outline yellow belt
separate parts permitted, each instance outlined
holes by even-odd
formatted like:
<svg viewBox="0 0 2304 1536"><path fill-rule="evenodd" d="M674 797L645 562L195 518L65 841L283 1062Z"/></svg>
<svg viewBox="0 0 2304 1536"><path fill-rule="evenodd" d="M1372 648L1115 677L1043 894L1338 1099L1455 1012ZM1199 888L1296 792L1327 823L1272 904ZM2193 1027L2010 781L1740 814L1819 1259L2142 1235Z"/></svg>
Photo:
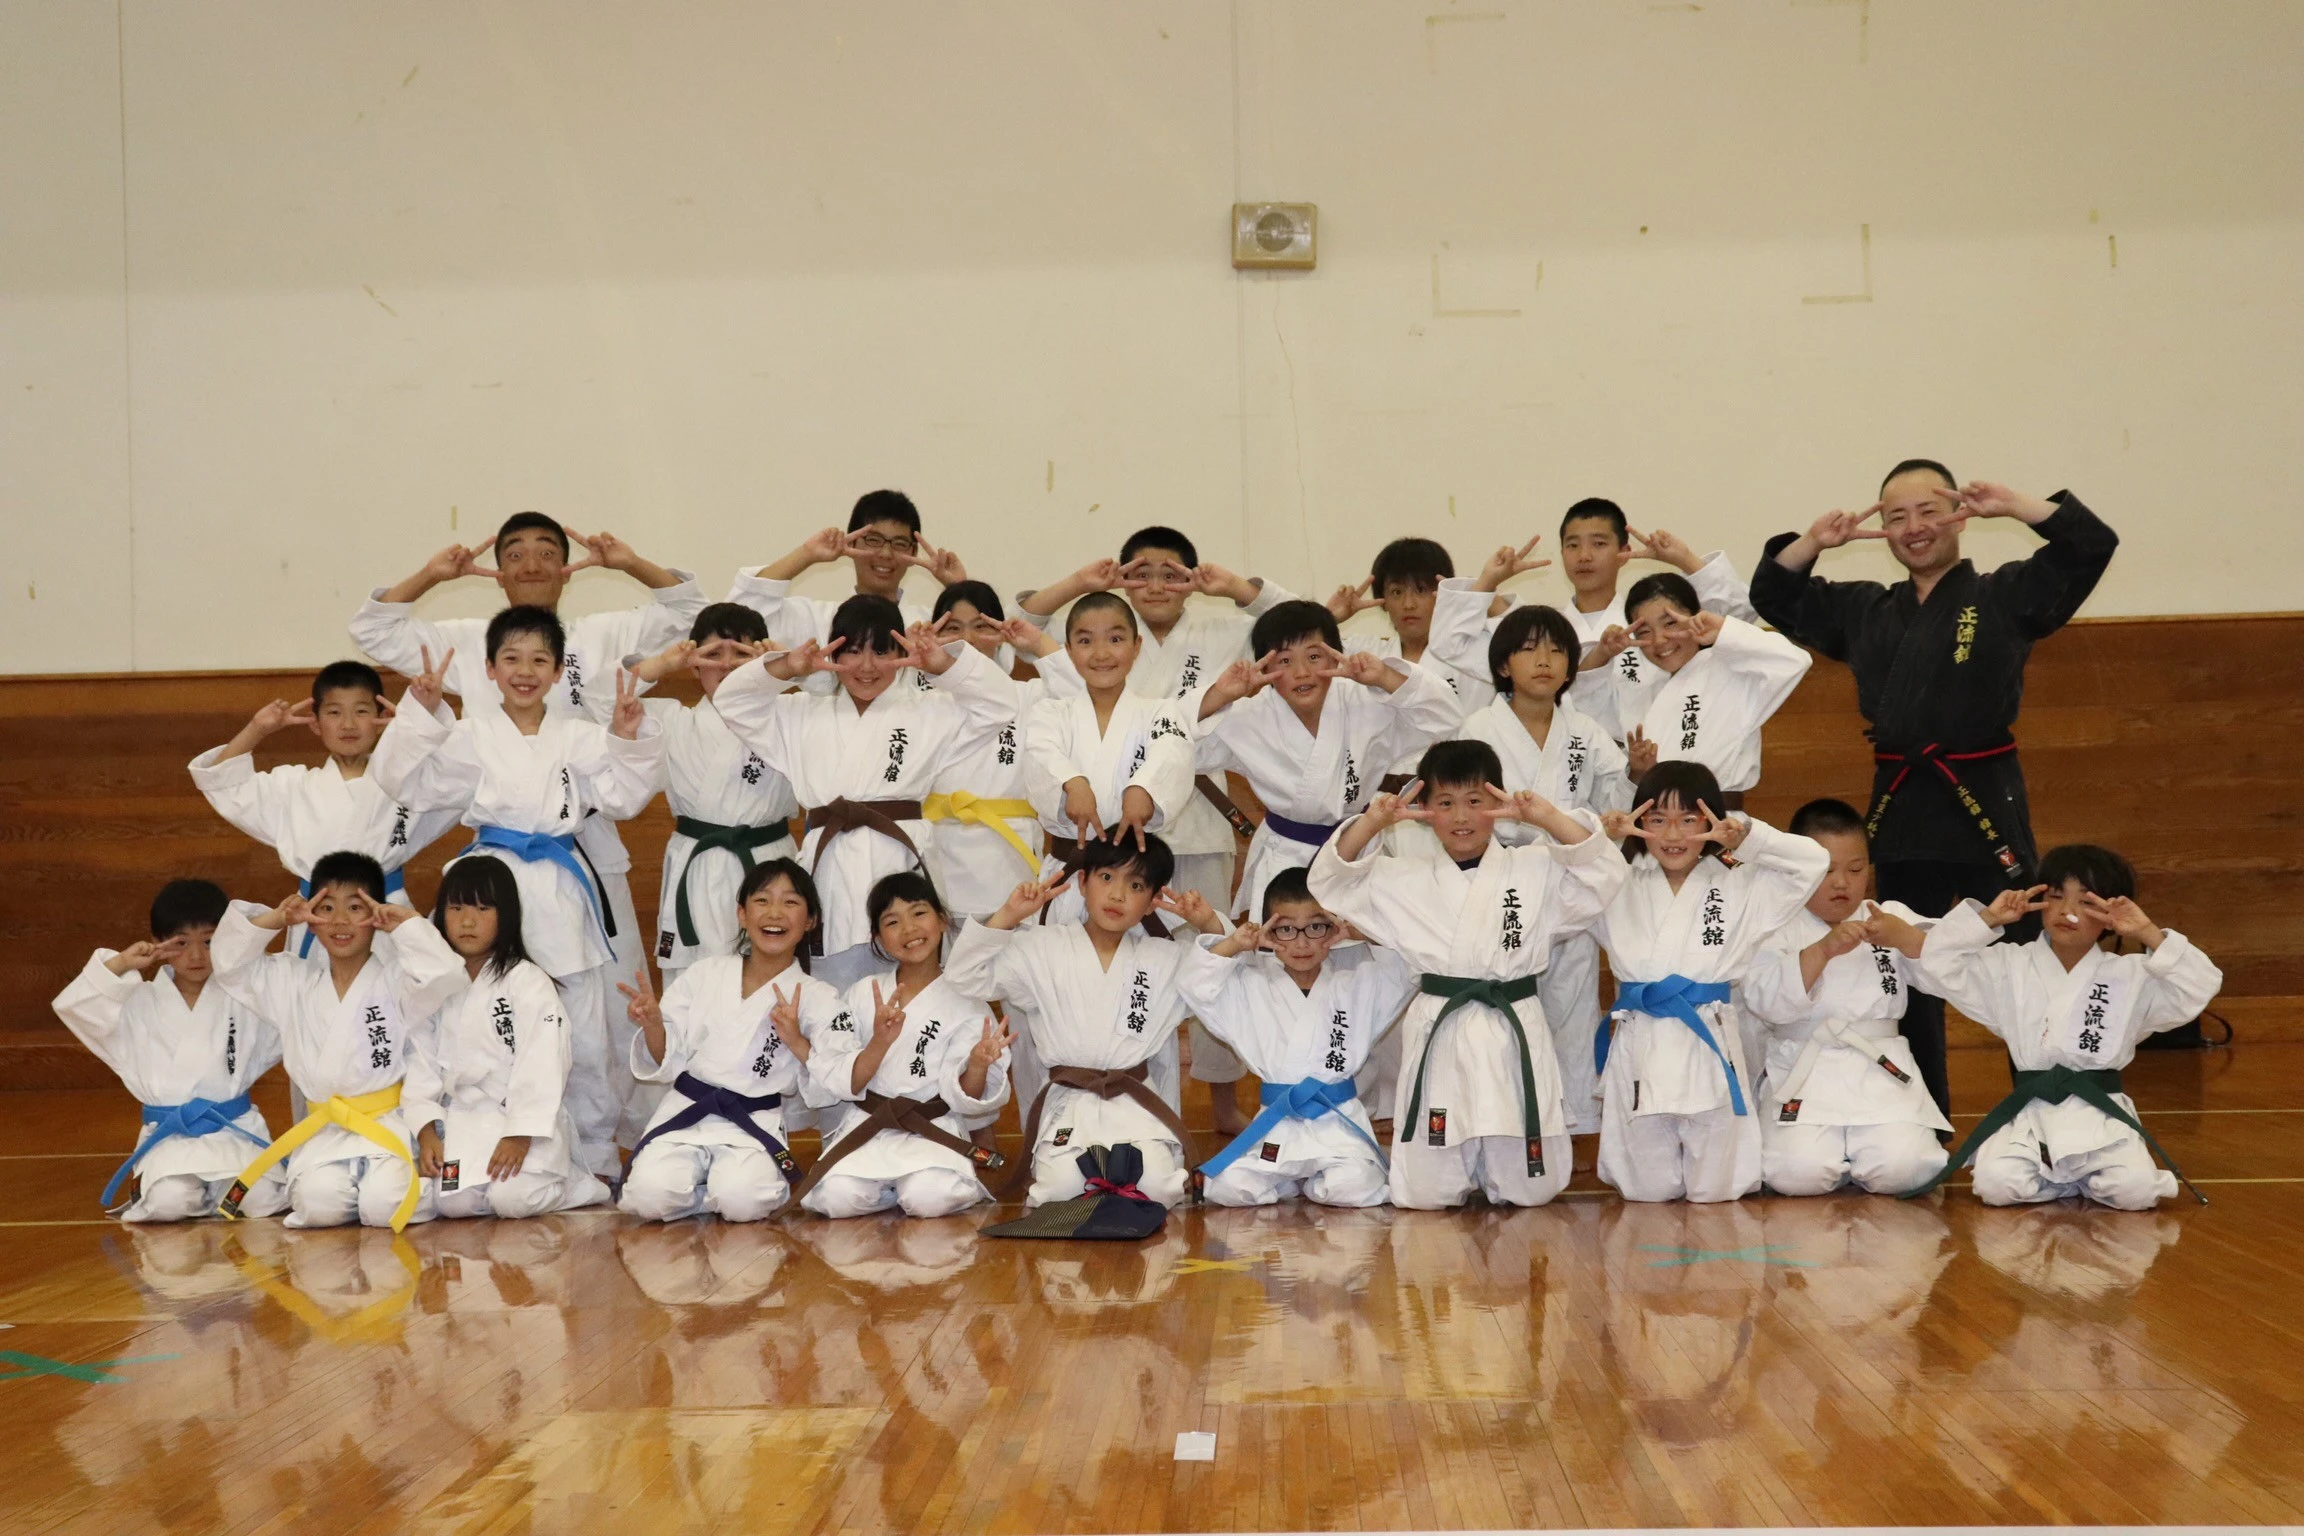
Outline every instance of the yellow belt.
<svg viewBox="0 0 2304 1536"><path fill-rule="evenodd" d="M964 790L930 795L922 802L922 819L932 822L946 819L989 827L1000 835L1014 848L1029 870L1037 873L1041 862L1011 824L1010 818L1031 819L1037 816L1036 808L1026 799L980 797Z"/></svg>
<svg viewBox="0 0 2304 1536"><path fill-rule="evenodd" d="M403 1141L374 1117L400 1106L402 1087L396 1083L378 1091L356 1096L336 1096L311 1105L307 1116L276 1139L241 1174L219 1209L228 1218L237 1218L239 1198L277 1164L327 1126L340 1126L409 1164L409 1186L389 1225L398 1234L408 1223L420 1197L421 1183L413 1158Z"/></svg>

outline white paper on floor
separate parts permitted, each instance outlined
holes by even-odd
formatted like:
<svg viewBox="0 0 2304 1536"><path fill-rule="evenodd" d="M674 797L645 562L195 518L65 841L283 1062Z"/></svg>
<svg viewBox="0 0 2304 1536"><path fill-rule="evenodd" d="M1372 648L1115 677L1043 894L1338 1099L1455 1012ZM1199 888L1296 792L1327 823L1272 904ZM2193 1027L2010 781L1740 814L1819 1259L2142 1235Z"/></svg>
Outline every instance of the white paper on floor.
<svg viewBox="0 0 2304 1536"><path fill-rule="evenodd" d="M1177 1433L1174 1457L1176 1461L1199 1461L1212 1462L1215 1456L1216 1436L1213 1432L1190 1431Z"/></svg>

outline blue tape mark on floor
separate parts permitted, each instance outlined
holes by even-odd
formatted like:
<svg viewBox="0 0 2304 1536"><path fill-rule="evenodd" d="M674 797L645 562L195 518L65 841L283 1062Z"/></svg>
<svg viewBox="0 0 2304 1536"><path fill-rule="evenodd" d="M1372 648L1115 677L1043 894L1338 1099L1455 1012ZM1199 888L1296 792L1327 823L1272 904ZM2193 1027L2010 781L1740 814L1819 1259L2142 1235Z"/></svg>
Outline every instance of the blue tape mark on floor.
<svg viewBox="0 0 2304 1536"><path fill-rule="evenodd" d="M1674 1267L1714 1261L1741 1261L1795 1267L1814 1267L1812 1262L1779 1256L1787 1245L1773 1245L1732 1250L1707 1250L1658 1245L1641 1245L1641 1251L1671 1255L1670 1257L1652 1260L1649 1267Z"/></svg>
<svg viewBox="0 0 2304 1536"><path fill-rule="evenodd" d="M114 1359L75 1364L14 1351L0 1351L0 1367L10 1368L0 1375L0 1382L30 1379L43 1376L58 1376L90 1383L113 1383L128 1379L115 1373L113 1368L125 1365L173 1360L180 1357L174 1353Z"/></svg>

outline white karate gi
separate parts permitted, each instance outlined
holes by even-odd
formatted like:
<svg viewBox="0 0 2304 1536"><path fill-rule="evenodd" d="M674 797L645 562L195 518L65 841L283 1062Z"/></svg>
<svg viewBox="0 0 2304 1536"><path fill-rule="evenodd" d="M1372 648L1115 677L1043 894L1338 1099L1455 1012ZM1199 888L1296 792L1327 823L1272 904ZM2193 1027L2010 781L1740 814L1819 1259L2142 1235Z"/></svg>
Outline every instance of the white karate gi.
<svg viewBox="0 0 2304 1536"><path fill-rule="evenodd" d="M787 684L766 672L763 658L729 673L715 693L715 703L728 728L790 782L800 804L814 810L838 800L924 800L947 764L1016 719L1019 697L1015 683L972 646L953 644L954 664L928 689L902 676L861 711L844 691L830 696L786 691ZM822 901L822 959L813 965L815 976L841 987L877 967L865 902L873 885L886 875L921 866L934 876L935 831L925 819L898 821L921 855L866 827L825 840L821 830L809 829L799 857L812 873Z"/></svg>
<svg viewBox="0 0 2304 1536"><path fill-rule="evenodd" d="M689 818L717 826L780 829L780 835L749 849L754 865L797 854L787 825L799 808L789 781L735 735L709 698L690 706L668 699L653 699L644 706L664 731L667 804L676 818ZM735 852L716 848L696 857L696 839L676 829L666 841L655 925L654 955L666 977L705 956L736 954L740 937L736 900L746 869ZM685 880L695 944L682 943L678 929L678 896Z"/></svg>
<svg viewBox="0 0 2304 1536"><path fill-rule="evenodd" d="M983 1094L970 1096L960 1080L993 1012L986 1003L961 993L941 976L904 1004L904 1027L865 1087L874 1094L924 1100L941 1097L949 1109L934 1124L965 1142L969 1125L996 1115L1009 1093L1005 1053L987 1069ZM945 1217L991 1199L968 1157L898 1128L883 1130L867 1144L845 1157L802 1198L804 1208L829 1217L861 1216L895 1208L913 1217ZM827 1151L868 1118L860 1091L851 1086L856 1058L871 1033L869 1023L812 1056L807 1066L821 1100L844 1103L844 1113L822 1141ZM852 1017L868 1022L874 1015L874 985L888 998L896 994L895 972L890 968L851 985L843 999Z"/></svg>
<svg viewBox="0 0 2304 1536"><path fill-rule="evenodd" d="M1069 923L998 930L979 923L967 925L947 960L943 980L962 994L1021 1005L1041 1059L1048 1066L1112 1071L1149 1063L1172 1038L1188 1007L1175 981L1189 945L1132 931L1122 937L1108 968L1103 965L1084 926ZM1027 1207L1080 1196L1086 1188L1077 1157L1091 1146L1133 1143L1143 1156L1142 1192L1172 1208L1183 1199L1186 1152L1173 1130L1140 1104L1124 1095L1105 1100L1083 1090L1050 1083L1045 1092L1037 1138L1027 1151L1034 1163ZM1031 1104L1019 1106L1028 1122Z"/></svg>
<svg viewBox="0 0 2304 1536"><path fill-rule="evenodd" d="M413 708L397 713L375 748L369 771L387 791L422 809L453 808L466 826L549 836L578 835L591 822L623 820L637 814L663 785L665 733L653 719L643 721L637 740L626 741L590 720L564 713L547 714L535 736L525 736L502 710L472 710L451 729ZM530 958L558 983L566 1008L573 1054L566 1102L577 1128L580 1161L595 1174L613 1179L620 1165L616 1141L622 1109L632 1090L612 1045L624 1012L611 988L611 967L618 962L603 931L593 884L552 859L525 860L504 848L477 849L509 867L521 896L523 942Z"/></svg>
<svg viewBox="0 0 2304 1536"><path fill-rule="evenodd" d="M1625 777L1625 755L1600 723L1568 701L1558 702L1545 742L1539 745L1512 710L1510 699L1501 697L1466 720L1459 736L1486 742L1496 750L1504 775L1499 787L1512 791L1532 789L1563 809L1602 813L1630 808L1631 788ZM1599 1084L1593 1064L1593 1043L1600 1023L1598 942L1588 929L1565 936L1556 946L1541 978L1539 996L1554 1039L1562 1079L1568 1128L1572 1134L1596 1134L1600 1125ZM1523 823L1499 822L1497 835L1509 843L1539 840L1543 834ZM1438 845L1426 828L1404 823L1400 831L1410 830L1438 856Z"/></svg>
<svg viewBox="0 0 2304 1536"><path fill-rule="evenodd" d="M803 1065L785 1047L770 1021L779 989L789 997L797 986L802 1030L812 1049L846 1049L858 1026L834 989L791 966L748 996L742 994L744 958L732 955L707 957L682 970L659 1001L667 1040L662 1062L649 1060L644 1034L636 1034L629 1063L639 1080L673 1085L682 1073L749 1097L806 1094L810 1086ZM758 1221L786 1203L790 1188L775 1160L755 1137L730 1121L714 1116L654 1138L634 1156L621 1193L620 1209L648 1220L673 1220L710 1212L730 1221ZM787 1146L783 1105L751 1112L752 1124ZM650 1127L675 1118L693 1102L675 1086L665 1092Z"/></svg>
<svg viewBox="0 0 2304 1536"><path fill-rule="evenodd" d="M1865 943L1826 962L1812 990L1802 983L1801 951L1828 935L1832 926L1803 908L1756 953L1742 979L1742 1004L1749 1015L1767 1027L1764 1076L1759 1099L1764 1184L1781 1195L1825 1194L1850 1182L1870 1193L1897 1195L1919 1188L1943 1168L1947 1155L1934 1133L1952 1129L1922 1083L1909 1044L1899 1032L1911 980L1910 965L1898 950ZM1898 903L1886 903L1882 910L1924 928L1933 923Z"/></svg>
<svg viewBox="0 0 2304 1536"><path fill-rule="evenodd" d="M1475 668L1462 667L1440 657L1427 641L1426 651L1413 663L1449 687L1455 697L1460 720L1468 717L1498 697L1486 666L1484 652ZM1363 651L1385 658L1406 660L1398 636L1388 629L1375 633L1345 636L1347 652ZM1405 752L1382 770L1385 776L1402 775L1411 777L1424 749L1420 746Z"/></svg>
<svg viewBox="0 0 2304 1536"><path fill-rule="evenodd" d="M1624 859L1587 811L1573 814L1592 831L1578 843L1509 845L1495 839L1469 870L1440 855L1382 853L1379 840L1347 862L1334 838L1320 850L1307 876L1314 898L1426 975L1506 981L1538 976L1562 935L1590 926L1625 878ZM1551 1034L1535 994L1516 1003L1541 1134L1542 1172L1530 1173L1520 1049L1511 1026L1486 1004L1471 1001L1455 1009L1433 1037L1443 998L1421 992L1403 1014L1401 1062L1394 1109L1391 1198L1397 1206L1426 1209L1462 1204L1477 1186L1495 1203L1546 1204L1571 1175L1571 1147ZM1423 1083L1416 1122L1407 1118L1422 1062Z"/></svg>
<svg viewBox="0 0 2304 1536"><path fill-rule="evenodd" d="M1603 1107L1598 1174L1631 1201L1732 1201L1759 1188L1763 1172L1759 1111L1742 1019L1734 1002L1710 1002L1695 1006L1724 1055L1716 1057L1682 1020L1617 1009L1610 1014L1611 1048L1601 1079ZM1829 854L1814 840L1784 833L1754 819L1731 868L1709 853L1688 872L1677 894L1655 859L1642 853L1600 923L1599 934L1617 984L1656 982L1675 975L1701 983L1731 983L1743 976L1760 946L1800 911L1829 868ZM1747 1113L1735 1114L1727 1073L1733 1070Z"/></svg>
<svg viewBox="0 0 2304 1536"><path fill-rule="evenodd" d="M252 923L264 908L235 901L210 943L216 982L274 1022L290 1079L313 1106L334 1097L355 1098L401 1085L407 1073L413 1032L449 998L469 984L463 961L429 922L404 920L393 933L376 932L371 953L345 994L338 996L331 967L265 952L275 934ZM339 1125L329 1124L290 1153L287 1161L288 1227L387 1226L409 1188L413 1163ZM372 1117L414 1154L413 1133L403 1108L395 1107ZM426 1179L411 1221L431 1220L435 1193Z"/></svg>
<svg viewBox="0 0 2304 1536"><path fill-rule="evenodd" d="M1188 944L1178 983L1199 1019L1233 1048L1265 1084L1286 1086L1307 1080L1330 1084L1351 1081L1377 1039L1390 1029L1418 987L1419 976L1396 952L1379 946L1352 944L1332 950L1308 994L1302 991L1276 955L1260 952L1221 958L1209 952L1213 936ZM1283 1116L1205 1186L1206 1199L1225 1206L1265 1206L1300 1194L1316 1203L1350 1207L1380 1206L1387 1198L1389 1176L1365 1107L1356 1097L1315 1117Z"/></svg>
<svg viewBox="0 0 2304 1536"><path fill-rule="evenodd" d="M192 779L214 810L238 830L276 850L285 869L303 882L319 858L336 851L356 851L375 858L389 876L456 825L455 813L445 809L420 812L385 793L369 774L347 779L333 758L319 765L283 764L258 773L249 752L223 759L221 745L197 756L188 764ZM302 924L288 933L288 952L325 964L327 956L317 945L306 946Z"/></svg>
<svg viewBox="0 0 2304 1536"><path fill-rule="evenodd" d="M1636 722L1658 749L1658 761L1693 760L1711 769L1724 792L1739 793L1756 785L1761 772L1762 728L1812 666L1813 654L1782 636L1731 616L1723 618L1719 638L1670 675L1650 665L1651 680L1643 687L1618 683L1618 704L1628 728Z"/></svg>
<svg viewBox="0 0 2304 1536"><path fill-rule="evenodd" d="M2000 930L1988 926L1971 900L1946 915L1929 932L1913 979L2004 1040L2015 1071L2125 1069L2145 1036L2196 1019L2221 990L2222 972L2182 934L2168 929L2160 946L2148 953L2114 954L2095 949L2067 972L2044 935L2027 945L1996 945ZM2117 1209L2144 1210L2179 1192L2175 1175L2155 1165L2148 1147L2134 1131L2074 1096L2057 1103L2033 1102L1976 1150L1974 1192L1988 1205L2015 1205L2079 1196ZM2133 1100L2115 1093L2114 1100L2134 1115Z"/></svg>
<svg viewBox="0 0 2304 1536"><path fill-rule="evenodd" d="M198 1098L222 1103L242 1095L282 1057L279 1033L259 1010L211 979L193 1006L186 1006L169 967L161 966L150 983L134 973L116 977L106 965L118 952L100 948L52 1004L55 1014L143 1105L166 1108ZM127 1222L171 1222L213 1214L217 1199L272 1138L261 1109L252 1107L232 1122L236 1130L166 1138L144 1149L133 1165L140 1191L120 1215ZM243 1198L242 1211L249 1216L274 1216L287 1204L284 1177L276 1168Z"/></svg>
<svg viewBox="0 0 2304 1536"><path fill-rule="evenodd" d="M1232 913L1260 914L1264 887L1282 871L1309 865L1322 840L1303 841L1283 832L1269 819L1273 814L1303 826L1330 828L1365 808L1391 764L1451 734L1462 722L1457 697L1435 674L1395 657L1386 664L1406 679L1395 693L1337 677L1322 704L1317 732L1309 731L1278 689L1268 687L1198 722L1196 762L1203 772L1233 771L1245 778L1268 813L1250 843Z"/></svg>
<svg viewBox="0 0 2304 1536"><path fill-rule="evenodd" d="M578 714L606 726L616 701L614 674L624 656L653 654L686 637L707 601L691 572L673 569L679 584L654 591L649 602L630 608L563 619L568 649L561 677L547 695L548 709ZM413 605L383 603L380 588L356 611L350 626L353 641L373 660L413 678L420 671L425 648L437 665L452 647L457 654L444 680L445 692L461 695L466 715L502 710L502 693L486 674L486 619L417 619ZM629 885L630 858L612 817L590 816L578 831L579 848L602 889L613 929L614 972L630 977L646 957L649 935L638 917ZM609 1025L613 1039L623 1042L631 1032L619 1007Z"/></svg>
<svg viewBox="0 0 2304 1536"><path fill-rule="evenodd" d="M844 599L828 599L792 592L792 579L769 579L758 574L764 567L739 568L726 600L754 609L766 621L772 649L788 650L812 639L821 644L829 642L833 620ZM933 608L908 595L900 595L897 604L905 626L933 622ZM839 691L838 681L832 674L818 672L801 679L798 686L808 693L829 694Z"/></svg>
<svg viewBox="0 0 2304 1536"><path fill-rule="evenodd" d="M440 1124L444 1162L455 1174L438 1180L437 1211L444 1217L528 1217L599 1203L607 1198L606 1188L576 1160L576 1130L564 1103L570 1058L570 1028L551 976L533 962L522 961L500 976L488 968L417 1028L410 1043L402 1105L403 1118L414 1129ZM488 1163L500 1138L526 1136L532 1140L520 1173L507 1180L492 1180Z"/></svg>
<svg viewBox="0 0 2304 1536"><path fill-rule="evenodd" d="M1443 579L1431 621L1427 654L1438 654L1452 665L1487 678L1488 648L1502 615L1493 620L1487 616L1495 594L1473 591L1473 577ZM1616 701L1619 686L1644 696L1660 671L1634 646L1628 646L1601 671L1580 672L1569 698L1621 743L1638 716L1624 711ZM1722 551L1713 551L1689 579L1704 610L1757 623L1758 616L1749 601L1748 587ZM1622 582L1608 607L1588 613L1576 608L1573 593L1557 609L1567 618L1587 651L1612 627L1629 628L1622 595L1631 583ZM1515 594L1507 594L1507 613L1525 600Z"/></svg>

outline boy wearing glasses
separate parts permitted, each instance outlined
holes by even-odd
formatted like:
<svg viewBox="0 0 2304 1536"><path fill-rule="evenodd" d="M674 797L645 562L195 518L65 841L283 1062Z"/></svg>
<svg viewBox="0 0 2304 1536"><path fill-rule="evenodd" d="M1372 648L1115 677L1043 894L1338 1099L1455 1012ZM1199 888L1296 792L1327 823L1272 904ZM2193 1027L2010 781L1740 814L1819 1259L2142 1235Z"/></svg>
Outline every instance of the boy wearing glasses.
<svg viewBox="0 0 2304 1536"><path fill-rule="evenodd" d="M1418 976L1394 950L1359 944L1332 955L1347 930L1312 897L1303 868L1290 868L1274 876L1264 888L1261 925L1248 921L1220 938L1201 938L1178 974L1178 988L1208 1029L1225 1038L1261 1080L1261 1109L1245 1130L1200 1169L1206 1199L1223 1206L1262 1206L1299 1195L1327 1206L1370 1207L1387 1201L1389 1175L1368 1114L1357 1095L1353 1076L1417 990Z"/></svg>
<svg viewBox="0 0 2304 1536"><path fill-rule="evenodd" d="M965 566L953 551L935 549L921 535L921 517L913 501L902 491L883 489L866 493L855 503L845 531L827 526L777 561L739 571L727 600L753 608L767 621L772 649L787 650L809 640L828 642L837 601L792 593L792 582L812 567L848 558L854 566L855 594L883 597L898 604L906 626L933 622L930 606L908 599L901 589L906 574L917 566L943 587L967 578ZM808 691L823 692L833 686L827 674L805 681Z"/></svg>

